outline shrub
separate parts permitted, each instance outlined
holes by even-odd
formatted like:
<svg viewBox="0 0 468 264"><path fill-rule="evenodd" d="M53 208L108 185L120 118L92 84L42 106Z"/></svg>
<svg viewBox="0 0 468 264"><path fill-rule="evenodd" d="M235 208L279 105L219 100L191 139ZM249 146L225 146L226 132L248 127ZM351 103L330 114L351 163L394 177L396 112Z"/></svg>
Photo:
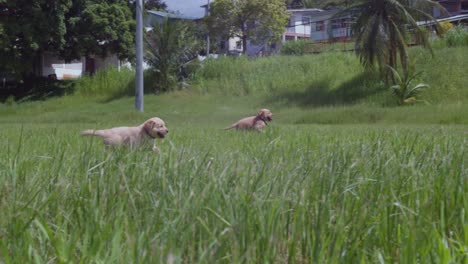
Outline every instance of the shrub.
<svg viewBox="0 0 468 264"><path fill-rule="evenodd" d="M461 26L456 26L449 30L448 30L444 36L444 38L447 44L447 46L451 47L460 46L468 46L468 31L464 28Z"/></svg>
<svg viewBox="0 0 468 264"><path fill-rule="evenodd" d="M392 93L396 96L400 105L407 104L411 104L417 102L417 97L424 88L428 88L430 86L424 83L421 83L414 85L411 83L422 73L420 72L413 74L405 74L402 76L393 68L387 65L387 66L391 71L396 83L395 85L391 86Z"/></svg>
<svg viewBox="0 0 468 264"><path fill-rule="evenodd" d="M134 92L134 85L135 75L134 71L126 68L119 70L113 67L111 67L98 71L93 75L86 75L76 80L75 88L77 93L78 94L86 96L100 96L106 99L112 99L131 94Z"/></svg>
<svg viewBox="0 0 468 264"><path fill-rule="evenodd" d="M296 40L298 41L293 41L285 42L281 48L281 51L280 51L282 55L302 55L306 54L306 45L311 43L311 41L309 40Z"/></svg>

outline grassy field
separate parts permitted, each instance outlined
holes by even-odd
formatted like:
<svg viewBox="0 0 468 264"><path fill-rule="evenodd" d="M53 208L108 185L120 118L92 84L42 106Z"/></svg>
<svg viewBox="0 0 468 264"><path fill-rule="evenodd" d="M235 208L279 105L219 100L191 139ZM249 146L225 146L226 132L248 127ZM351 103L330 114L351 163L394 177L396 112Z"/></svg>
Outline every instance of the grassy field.
<svg viewBox="0 0 468 264"><path fill-rule="evenodd" d="M0 158L0 261L8 263L52 262L155 263L165 262L284 263L337 263L375 262L388 263L466 263L468 242L467 129L466 125L420 124L416 125L380 123L340 125L300 124L294 115L308 112L300 109L279 108L272 123L264 133L238 133L221 129L245 114L254 113L259 103L258 98L234 97L227 99L207 95L197 98L181 92L162 96L148 96L146 102L147 113L132 112L132 99L124 99L107 103L85 102L72 97L5 108L0 118L0 147L2 151ZM81 129L138 124L153 114L164 118L171 132L168 138L158 142L162 154L147 151L105 150L100 140L79 137Z"/></svg>
<svg viewBox="0 0 468 264"><path fill-rule="evenodd" d="M404 107L387 104L386 89L373 91L375 81L363 75L354 58L344 54L330 54L330 64L321 54L309 65L306 57L234 62L243 64L244 71L235 72L230 63L221 61L232 75L215 75L208 65L192 84L192 90L145 97L145 113L134 112L132 98L110 99L106 96L91 99L92 88L72 96L0 107L0 263L353 263L468 263L468 112L464 68L466 61L456 56L467 48L437 51L452 58L457 66L450 72L439 55L432 59L417 58L427 73L424 77L435 88L424 95L430 103ZM100 139L79 136L80 130L125 125L138 125L151 116L163 117L170 131L168 138L156 141L162 153L157 154L147 150L105 149ZM253 114L261 107L271 108L275 119L263 134L221 130L241 117ZM261 65L294 74L294 81L285 83L270 72L270 81L259 72L269 73ZM300 71L288 63L300 61ZM452 79L439 75L441 71L458 78ZM433 70L429 65L439 64L442 70ZM333 79L332 70L344 72ZM320 96L319 101L309 94Z"/></svg>

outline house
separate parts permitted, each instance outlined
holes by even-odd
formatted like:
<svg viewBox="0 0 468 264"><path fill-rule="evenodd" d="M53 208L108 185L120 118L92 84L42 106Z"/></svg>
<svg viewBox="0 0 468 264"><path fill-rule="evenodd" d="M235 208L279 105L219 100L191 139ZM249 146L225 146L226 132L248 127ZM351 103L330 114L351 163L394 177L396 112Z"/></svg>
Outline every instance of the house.
<svg viewBox="0 0 468 264"><path fill-rule="evenodd" d="M448 13L444 12L438 8L433 8L433 15L435 18L439 18L455 16L468 14L468 0L434 0L437 2L446 9Z"/></svg>
<svg viewBox="0 0 468 264"><path fill-rule="evenodd" d="M291 14L290 21L282 38L283 42L286 41L302 39L310 39L314 41L326 41L332 38L349 38L351 35L351 25L352 21L350 17L336 18L332 18L340 11L339 9L329 10L325 10L313 8L314 9L294 9L288 10Z"/></svg>
<svg viewBox="0 0 468 264"><path fill-rule="evenodd" d="M325 10L321 12L317 13L310 17L310 29L311 27L310 39L314 41L328 41L332 39L338 39L346 41L352 36L352 18L348 16L344 17L336 17L337 13L341 10L337 9L331 10Z"/></svg>
<svg viewBox="0 0 468 264"><path fill-rule="evenodd" d="M337 19L333 18L340 10L324 10L315 8L288 9L290 16L288 24L285 28L285 30L281 37L281 41L276 43L253 44L248 39L247 56L259 56L278 52L285 41L295 41L301 39L310 39L314 41L328 41L330 38L348 40L352 34L351 30L352 20L349 16ZM218 52L226 54L241 54L243 50L241 38L233 37L225 40L219 39L216 42L216 48ZM207 14L207 5L200 6L205 8Z"/></svg>
<svg viewBox="0 0 468 264"><path fill-rule="evenodd" d="M81 57L80 59L67 62L50 53L45 52L41 57L40 74L42 76L60 80L67 79L73 79L81 77L84 73L94 73L96 70L105 68L111 66L116 67L120 69L126 63L121 61L120 61L116 55L111 55L107 57L103 58L99 56L91 56L87 58Z"/></svg>
<svg viewBox="0 0 468 264"><path fill-rule="evenodd" d="M286 30L282 36L282 42L295 40L302 39L307 39L311 38L312 26L311 21L312 17L324 11L321 9L313 8L311 9L288 9L288 12L291 14L288 25L286 26Z"/></svg>

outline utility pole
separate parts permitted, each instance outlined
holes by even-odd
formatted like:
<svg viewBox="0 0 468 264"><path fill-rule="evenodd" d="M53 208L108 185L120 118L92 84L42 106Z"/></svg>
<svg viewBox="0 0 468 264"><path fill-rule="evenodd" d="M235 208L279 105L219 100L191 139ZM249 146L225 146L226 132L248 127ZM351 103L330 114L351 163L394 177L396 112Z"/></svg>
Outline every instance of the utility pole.
<svg viewBox="0 0 468 264"><path fill-rule="evenodd" d="M209 32L207 32L206 43L207 41L206 46L206 55L207 59L209 57L210 49L210 41ZM207 16L209 16L210 0L207 0L207 6L205 14Z"/></svg>
<svg viewBox="0 0 468 264"><path fill-rule="evenodd" d="M143 19L142 15L143 11L143 7L142 0L137 0L136 3L136 73L135 78L136 82L135 91L135 107L137 111L142 112L144 111L144 106L143 97L144 91L143 68Z"/></svg>

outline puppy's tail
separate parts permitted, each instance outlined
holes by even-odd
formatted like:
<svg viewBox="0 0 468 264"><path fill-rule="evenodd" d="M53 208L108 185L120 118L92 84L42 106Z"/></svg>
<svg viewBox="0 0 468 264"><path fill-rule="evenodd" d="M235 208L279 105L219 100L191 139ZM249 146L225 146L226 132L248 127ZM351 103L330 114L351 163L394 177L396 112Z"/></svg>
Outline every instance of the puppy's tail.
<svg viewBox="0 0 468 264"><path fill-rule="evenodd" d="M237 124L234 124L228 127L224 128L224 130L227 130L235 128Z"/></svg>
<svg viewBox="0 0 468 264"><path fill-rule="evenodd" d="M80 133L83 136L100 136L99 130L85 130Z"/></svg>

